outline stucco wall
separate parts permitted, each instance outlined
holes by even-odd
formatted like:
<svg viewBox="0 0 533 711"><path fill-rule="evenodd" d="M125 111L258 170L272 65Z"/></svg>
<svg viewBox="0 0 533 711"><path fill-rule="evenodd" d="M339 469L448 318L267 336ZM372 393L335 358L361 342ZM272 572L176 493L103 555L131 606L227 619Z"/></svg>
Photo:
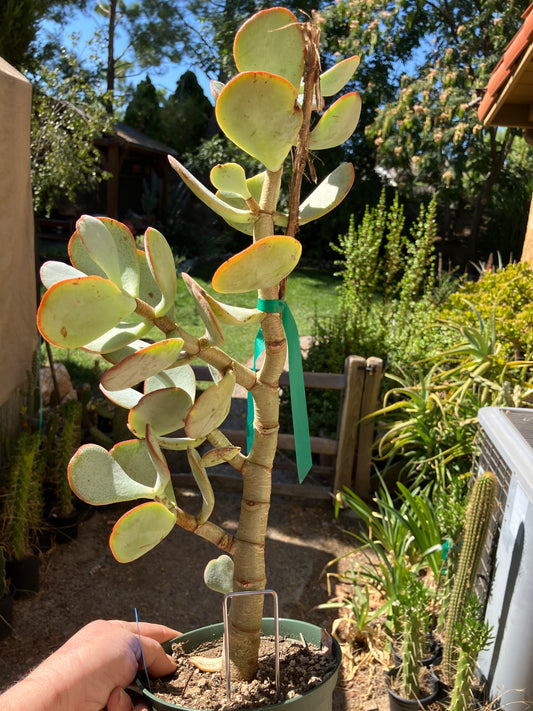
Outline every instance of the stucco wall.
<svg viewBox="0 0 533 711"><path fill-rule="evenodd" d="M8 401L13 400L20 386L25 386L37 342L37 334L35 324L36 298L33 215L30 178L30 138L31 84L19 73L0 57L0 408L5 412ZM14 403L10 409L15 416L18 406Z"/></svg>

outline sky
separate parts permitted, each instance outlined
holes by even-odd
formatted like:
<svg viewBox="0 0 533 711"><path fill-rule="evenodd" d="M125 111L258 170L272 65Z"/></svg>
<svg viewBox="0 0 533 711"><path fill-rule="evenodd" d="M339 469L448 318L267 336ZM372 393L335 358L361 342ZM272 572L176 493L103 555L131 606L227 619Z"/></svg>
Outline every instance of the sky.
<svg viewBox="0 0 533 711"><path fill-rule="evenodd" d="M93 13L86 13L76 12L70 21L61 28L56 23L48 22L43 22L38 37L42 42L51 33L58 33L62 43L69 50L74 50L77 57L88 59L91 53L88 42L94 36L97 29L105 26L105 18ZM156 88L165 90L167 95L174 92L178 80L183 73L188 70L193 71L206 96L211 100L210 81L203 72L196 67L192 66L192 61L186 57L184 62L178 65L169 63L158 68L142 71L136 76L132 76L128 81L134 85L145 79L147 72L152 82ZM119 55L125 45L124 39L119 33L116 38L115 56ZM79 35L79 41L73 41L73 35Z"/></svg>

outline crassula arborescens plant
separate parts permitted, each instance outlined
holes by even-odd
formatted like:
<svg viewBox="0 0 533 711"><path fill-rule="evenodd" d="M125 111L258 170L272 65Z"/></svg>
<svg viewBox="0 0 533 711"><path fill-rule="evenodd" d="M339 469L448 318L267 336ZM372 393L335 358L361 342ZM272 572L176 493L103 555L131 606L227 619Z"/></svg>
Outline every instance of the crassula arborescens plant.
<svg viewBox="0 0 533 711"><path fill-rule="evenodd" d="M109 545L119 562L132 561L151 549L177 525L207 539L224 552L222 556L207 564L205 582L219 592L261 590L266 586L264 548L271 489L271 473L278 435L278 381L286 360L287 344L282 318L286 279L298 262L302 246L295 236L299 226L330 212L347 194L355 177L352 164L342 163L300 203L300 185L310 152L339 145L352 135L359 117L360 99L356 93L347 93L324 110L322 97L336 94L349 81L358 64L357 57L348 58L321 75L318 54L318 29L310 23L301 23L285 8L273 8L256 13L238 31L233 49L239 73L225 85L213 85L219 127L237 145L262 163L266 170L247 179L241 166L233 163L215 166L210 176L216 192L207 189L173 157L170 163L195 195L230 224L247 236L248 246L220 266L211 282L215 292L258 292L258 308L234 308L214 299L187 274L181 274L206 326L205 337L193 337L179 320L179 304L175 304L177 279L173 255L162 233L148 227L144 236L144 250L138 250L127 227L111 219L82 216L68 245L72 266L50 261L42 266L42 280L47 289L39 309L38 324L42 336L57 346L101 353L112 365L101 378L101 390L117 405L129 409L128 425L134 437L107 450L92 443L81 447L70 462L68 479L79 498L96 505L147 498L119 519L113 529ZM235 597L231 604L229 630L232 677L250 679L256 670L262 612L262 596ZM242 476L242 502L237 533L233 536L209 520L215 501L207 470L220 463L230 463ZM247 457L218 430L227 415L236 382L250 392L254 403L253 441ZM236 361L224 349L223 327L252 322L260 324L265 348L264 363L258 373ZM164 450L186 450L190 467L203 498L200 513L187 513L175 498ZM195 376L189 363L197 358L209 365L214 381L196 400ZM288 215L276 210L282 175L291 152L293 157ZM322 115L310 131L311 115L317 109ZM160 333L160 340L153 342L154 325Z"/></svg>

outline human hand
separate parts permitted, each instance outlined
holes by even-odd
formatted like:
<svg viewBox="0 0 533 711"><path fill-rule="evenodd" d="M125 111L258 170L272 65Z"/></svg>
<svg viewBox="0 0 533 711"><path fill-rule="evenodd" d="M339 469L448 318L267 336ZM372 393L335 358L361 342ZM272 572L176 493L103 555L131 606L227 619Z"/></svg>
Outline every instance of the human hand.
<svg viewBox="0 0 533 711"><path fill-rule="evenodd" d="M138 711L149 708L142 701L134 706L124 689L132 683L138 671L143 668L142 654L150 676L161 676L173 672L177 666L159 645L180 633L163 625L147 623L130 622L97 620L85 626L18 684L0 697L2 711L17 711L23 708L27 711L100 711L105 708L109 711Z"/></svg>

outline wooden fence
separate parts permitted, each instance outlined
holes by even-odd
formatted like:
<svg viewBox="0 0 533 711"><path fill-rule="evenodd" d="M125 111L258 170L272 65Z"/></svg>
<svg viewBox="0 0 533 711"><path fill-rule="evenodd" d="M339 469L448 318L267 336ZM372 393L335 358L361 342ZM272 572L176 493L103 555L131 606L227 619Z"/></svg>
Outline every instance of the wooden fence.
<svg viewBox="0 0 533 711"><path fill-rule="evenodd" d="M368 498L371 492L371 452L374 434L374 422L372 418L362 419L377 409L379 391L382 374L382 360L374 357L366 359L352 354L345 360L344 374L304 372L305 388L328 390L337 390L341 392L341 400L336 438L310 437L311 452L321 455L321 463L313 466L312 471L331 477L329 485L305 484L273 484L273 493L281 495L293 495L300 498L329 498L346 485L363 498ZM238 479L209 474L214 488L232 490L241 486ZM242 430L229 430L222 428L222 432L237 446L246 447L246 432ZM292 435L280 432L277 447L281 450L294 450L294 439ZM198 381L211 380L208 368L203 366L193 366ZM280 385L289 385L288 372L283 372L280 381ZM187 477L180 475L175 478L177 484L186 483Z"/></svg>

